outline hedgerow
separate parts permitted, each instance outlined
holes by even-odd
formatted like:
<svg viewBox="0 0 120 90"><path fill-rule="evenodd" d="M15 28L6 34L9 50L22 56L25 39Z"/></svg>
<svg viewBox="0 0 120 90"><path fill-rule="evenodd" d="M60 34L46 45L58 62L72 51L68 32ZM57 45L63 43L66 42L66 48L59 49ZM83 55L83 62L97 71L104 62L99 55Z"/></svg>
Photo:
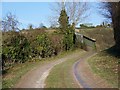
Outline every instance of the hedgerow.
<svg viewBox="0 0 120 90"><path fill-rule="evenodd" d="M26 31L23 32L25 33L12 31L8 32L4 32L3 34L3 38L4 36L2 43L2 64L3 70L10 68L16 63L23 63L27 61L29 61L33 59L39 58L43 58L50 57L56 55L60 52L63 51L63 47L62 40L63 35L59 34L54 34L56 33L50 34L49 34L43 31L37 31L39 30L33 31L30 30L30 33L28 30ZM32 35L34 36L31 36Z"/></svg>
<svg viewBox="0 0 120 90"><path fill-rule="evenodd" d="M29 57L31 50L29 41L26 39L27 38L17 32L12 32L14 33L10 32L11 34L10 35L12 36L10 36L3 41L2 54L2 61L3 67L8 66L9 68L9 65L14 64L12 63L18 62L22 63L26 61Z"/></svg>

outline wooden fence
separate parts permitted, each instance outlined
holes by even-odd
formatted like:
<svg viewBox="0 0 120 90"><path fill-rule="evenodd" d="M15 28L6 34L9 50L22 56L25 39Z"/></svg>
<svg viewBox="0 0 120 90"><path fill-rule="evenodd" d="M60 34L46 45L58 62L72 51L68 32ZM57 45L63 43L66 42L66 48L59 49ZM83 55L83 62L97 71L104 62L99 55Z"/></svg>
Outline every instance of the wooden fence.
<svg viewBox="0 0 120 90"><path fill-rule="evenodd" d="M84 35L79 33L75 33L76 37L76 41L78 45L81 45L79 46L85 50L91 50L91 49L96 51L96 43L95 45L96 41L97 40L94 40Z"/></svg>

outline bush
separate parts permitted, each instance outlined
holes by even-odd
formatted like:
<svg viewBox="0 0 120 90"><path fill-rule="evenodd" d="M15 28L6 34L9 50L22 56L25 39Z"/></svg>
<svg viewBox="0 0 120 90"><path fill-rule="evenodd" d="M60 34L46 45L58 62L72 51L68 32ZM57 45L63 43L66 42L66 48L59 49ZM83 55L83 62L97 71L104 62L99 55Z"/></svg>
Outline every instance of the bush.
<svg viewBox="0 0 120 90"><path fill-rule="evenodd" d="M43 58L47 57L51 57L53 53L53 47L51 42L47 36L46 34L41 34L37 36L37 40L38 46L36 48L39 55Z"/></svg>
<svg viewBox="0 0 120 90"><path fill-rule="evenodd" d="M45 33L45 30L43 29L35 28L37 29L29 30L22 30L20 33L26 37L30 42L31 43L36 40L36 37L41 34Z"/></svg>
<svg viewBox="0 0 120 90"><path fill-rule="evenodd" d="M36 58L40 57L41 58L50 57L54 55L56 55L60 52L64 50L68 50L72 48L74 46L73 33L73 29L71 29L69 28L66 32L66 34L54 33L46 33L45 30L40 29L32 30L26 30L18 32L9 31L9 32L2 33L4 38L3 39L3 44L2 57L3 63L2 61L3 67L12 66L15 62L19 62L23 63L30 58ZM67 48L65 49L65 44L66 46L67 44Z"/></svg>
<svg viewBox="0 0 120 90"><path fill-rule="evenodd" d="M29 40L31 49L31 56L30 54L31 58L37 58L39 55L36 47L38 46L37 40L36 40L38 35L44 34L45 32L45 30L43 29L35 28L37 29L29 30L24 30L19 33L23 35Z"/></svg>
<svg viewBox="0 0 120 90"><path fill-rule="evenodd" d="M49 38L52 44L54 51L54 55L56 55L60 52L63 51L63 45L62 41L63 39L63 35L62 34L54 33L56 32L53 33L48 35Z"/></svg>
<svg viewBox="0 0 120 90"><path fill-rule="evenodd" d="M22 35L19 34L18 36L12 37L11 44L12 45L14 49L12 50L14 50L13 53L13 59L20 60L20 62L25 62L25 60L29 57L30 53L30 44L28 40Z"/></svg>
<svg viewBox="0 0 120 90"><path fill-rule="evenodd" d="M20 33L15 32L11 37L7 38L3 41L3 47L2 54L3 66L5 66L5 63L10 62L10 63L17 62L24 62L29 58L30 52L30 44L28 40L22 35L18 34Z"/></svg>

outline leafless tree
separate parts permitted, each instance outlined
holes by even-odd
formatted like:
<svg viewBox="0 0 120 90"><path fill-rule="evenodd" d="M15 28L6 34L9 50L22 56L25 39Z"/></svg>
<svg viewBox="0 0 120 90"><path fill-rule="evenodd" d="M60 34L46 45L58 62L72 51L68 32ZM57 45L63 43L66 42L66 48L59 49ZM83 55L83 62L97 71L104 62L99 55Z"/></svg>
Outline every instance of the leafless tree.
<svg viewBox="0 0 120 90"><path fill-rule="evenodd" d="M118 2L104 2L103 5L104 3L104 8L106 11L105 13L104 11L104 16L107 17L107 18L112 20L113 27L114 31L114 35L115 43L116 48L120 50L120 1Z"/></svg>
<svg viewBox="0 0 120 90"><path fill-rule="evenodd" d="M66 10L69 17L69 19L70 23L74 23L76 25L85 19L85 17L87 17L87 15L85 15L86 11L88 10L88 6L87 2L74 2L75 1L73 0L73 2L67 2L66 3Z"/></svg>
<svg viewBox="0 0 120 90"><path fill-rule="evenodd" d="M16 16L11 13L9 13L3 18L2 23L2 28L4 32L9 31L14 31L18 30L19 21L17 20Z"/></svg>
<svg viewBox="0 0 120 90"><path fill-rule="evenodd" d="M62 2L58 2L54 3L54 5L50 7L52 7L51 10L53 11L54 15L52 19L52 20L49 21L53 21L54 19L54 24L56 20L57 21L59 17L60 13L63 8L66 10L67 14L69 17L69 23L72 24L74 23L76 25L82 21L83 21L83 18L84 20L86 16L87 18L87 14L85 14L89 8L88 7L88 3L86 2L78 2L77 0L77 2L74 0L71 1L71 0L70 1L69 3L69 0L66 2L63 0Z"/></svg>

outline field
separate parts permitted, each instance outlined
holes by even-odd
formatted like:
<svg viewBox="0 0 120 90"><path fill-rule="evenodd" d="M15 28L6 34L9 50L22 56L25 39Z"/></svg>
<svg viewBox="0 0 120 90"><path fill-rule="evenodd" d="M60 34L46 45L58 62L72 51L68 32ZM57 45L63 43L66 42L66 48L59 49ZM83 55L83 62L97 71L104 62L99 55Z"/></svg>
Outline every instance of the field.
<svg viewBox="0 0 120 90"><path fill-rule="evenodd" d="M96 43L97 51L101 51L105 49L109 48L114 45L114 41L113 30L110 28L92 28L90 29L82 29L78 32L80 33L91 38L96 40Z"/></svg>

